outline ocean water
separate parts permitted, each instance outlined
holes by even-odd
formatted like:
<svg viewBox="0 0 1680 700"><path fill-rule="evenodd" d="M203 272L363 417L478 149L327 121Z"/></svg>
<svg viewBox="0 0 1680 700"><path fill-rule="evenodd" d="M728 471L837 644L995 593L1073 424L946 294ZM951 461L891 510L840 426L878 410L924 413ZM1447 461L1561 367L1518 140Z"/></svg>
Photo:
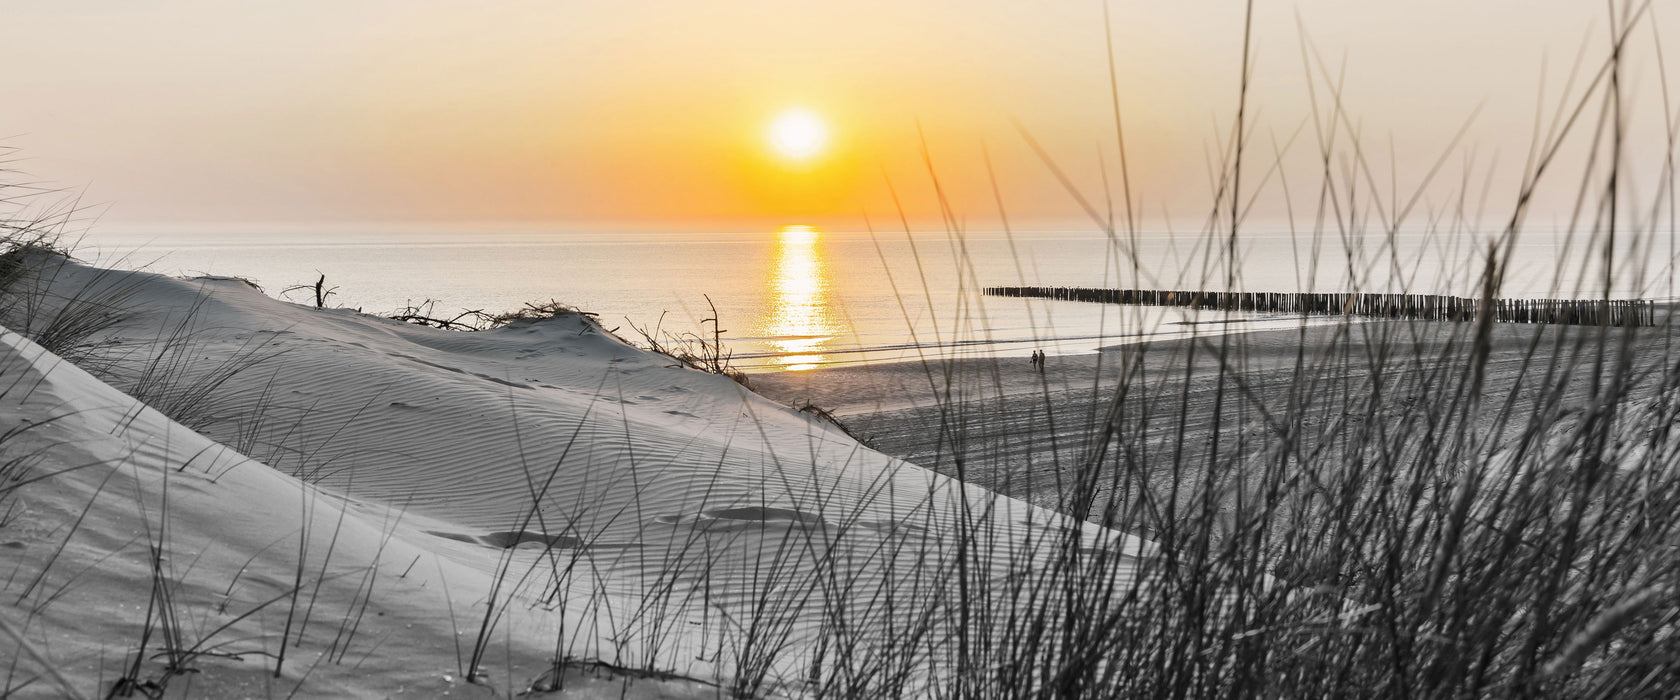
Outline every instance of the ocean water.
<svg viewBox="0 0 1680 700"><path fill-rule="evenodd" d="M1354 238L1258 230L1240 237L1233 266L1226 239L1162 231L1115 239L1089 227L1058 230L882 233L790 227L729 233L350 230L217 233L91 232L80 242L79 255L102 264L182 275L222 275L248 278L273 295L308 303L309 292L282 292L325 275L331 303L383 314L432 301L432 316L450 316L462 310L508 311L532 301L555 300L597 314L604 325L635 341L645 332L664 337L711 337L715 326L734 365L744 368L800 370L834 364L975 355L1027 356L1035 348L1051 354L1081 353L1142 338L1239 328L1296 327L1300 317L1204 312L981 296L985 286L1028 285L1265 291L1396 291L1474 295L1485 257L1485 236L1424 234ZM1525 235L1514 248L1503 294L1510 297L1591 297L1602 293L1602 252L1595 241L1560 235ZM1673 241L1626 237L1617 244L1611 292L1617 297L1673 298Z"/></svg>

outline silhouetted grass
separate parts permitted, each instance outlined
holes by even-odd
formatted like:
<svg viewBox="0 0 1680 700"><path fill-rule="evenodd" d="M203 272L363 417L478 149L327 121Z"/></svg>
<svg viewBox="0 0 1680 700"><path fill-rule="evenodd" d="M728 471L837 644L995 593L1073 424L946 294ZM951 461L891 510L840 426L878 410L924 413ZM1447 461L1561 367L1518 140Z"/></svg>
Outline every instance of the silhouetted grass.
<svg viewBox="0 0 1680 700"><path fill-rule="evenodd" d="M1011 511L985 496L949 498L936 489L888 524L865 520L860 504L891 486L867 483L858 494L812 486L788 503L742 503L709 485L667 546L611 558L597 549L611 526L654 521L639 499L613 513L588 500L588 490L622 482L641 495L656 467L635 457L589 473L588 489L558 494L553 485L593 414L585 412L554 463L528 467L484 599L459 610L447 595L460 677L489 685L493 647L513 615L549 615L558 620L541 669L515 667L510 640L503 689L561 690L570 671L631 665L640 676L668 679L697 660L714 671L713 687L737 697L1564 697L1661 696L1679 688L1680 559L1680 446L1673 435L1680 408L1671 318L1653 327L1497 327L1490 306L1504 285L1527 210L1563 144L1587 139L1610 163L1580 174L1579 233L1606 272L1587 293L1609 298L1622 243L1675 232L1628 223L1622 148L1622 47L1642 16L1630 5L1613 16L1614 50L1535 148L1507 225L1486 233L1464 212L1424 222L1431 233L1472 237L1480 311L1470 323L1350 319L1259 336L1223 334L1128 346L1095 361L1090 386L1008 395L994 365L928 359L923 370L935 406L887 415L869 430L880 447L926 457L928 466L1059 511ZM1395 243L1418 197L1384 196L1340 98L1341 84L1319 65L1313 85L1329 89L1327 105L1314 104L1321 195L1305 263L1361 269L1402 256ZM145 537L153 574L141 638L117 689L149 691L220 649L217 636L247 616L288 600L276 658L302 645L328 565L337 535L317 566L308 563L308 533L301 533L290 586L224 624L194 629L164 552L169 540L162 515ZM1234 130L1218 154L1213 208L1199 237L1216 285L1239 286L1246 210L1255 195L1245 32L1243 77ZM225 397L245 358L215 367L165 357L191 345L192 327L180 321L145 361L117 356L153 384L188 387L195 406ZM320 663L341 663L374 591L379 571L367 567ZM1123 224L1075 191L1122 261L1137 259L1129 182ZM726 373L729 360L716 318L689 362ZM1346 260L1320 260L1324 235L1383 240ZM271 434L296 454L316 455L333 436L291 429ZM767 453L765 474L790 476L826 457ZM222 441L258 444L251 423L203 423ZM534 321L574 310L550 303L494 322ZM406 320L447 328L464 322L415 309ZM161 676L147 674L148 649L162 650ZM954 212L946 217L953 241L964 236ZM984 309L967 309L957 325L978 322ZM1659 195L1651 210L1674 210L1673 198ZM43 664L23 641L15 657ZM1598 109L1597 126L1577 118Z"/></svg>

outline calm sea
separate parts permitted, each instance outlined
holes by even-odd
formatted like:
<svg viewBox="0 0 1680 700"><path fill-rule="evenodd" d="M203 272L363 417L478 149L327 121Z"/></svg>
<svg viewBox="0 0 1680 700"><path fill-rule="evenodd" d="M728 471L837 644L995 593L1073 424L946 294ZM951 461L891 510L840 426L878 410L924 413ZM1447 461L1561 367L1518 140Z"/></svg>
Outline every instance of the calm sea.
<svg viewBox="0 0 1680 700"><path fill-rule="evenodd" d="M1093 230L975 231L956 238L943 232L879 234L792 227L731 233L285 231L265 233L90 233L81 243L81 256L104 264L184 275L230 275L251 279L272 295L324 275L334 304L385 314L430 300L434 317L466 310L507 311L532 301L555 300L598 314L604 325L639 341L638 327L652 334L712 334L714 312L735 365L751 369L806 369L822 365L964 355L1026 355L1036 348L1052 354L1082 353L1131 340L1219 328L1295 327L1301 319L1218 314L981 296L984 286L1011 285L1227 289L1227 242L1193 234L1157 232L1116 240ZM1486 247L1467 236L1421 235L1349 239L1262 231L1244 234L1237 247L1236 287L1249 291L1398 291L1473 295ZM1579 279L1602 279L1602 253L1571 237L1528 235L1518 244L1507 276L1505 297L1594 296ZM1673 297L1671 275L1672 241L1623 240L1612 287L1615 296ZM293 292L285 298L307 302L309 293Z"/></svg>

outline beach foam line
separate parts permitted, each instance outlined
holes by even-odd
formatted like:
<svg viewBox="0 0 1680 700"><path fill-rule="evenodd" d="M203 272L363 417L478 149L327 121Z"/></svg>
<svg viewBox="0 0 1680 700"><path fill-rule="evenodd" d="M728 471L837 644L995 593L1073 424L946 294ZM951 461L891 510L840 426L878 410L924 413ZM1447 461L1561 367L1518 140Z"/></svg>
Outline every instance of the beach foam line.
<svg viewBox="0 0 1680 700"><path fill-rule="evenodd" d="M1281 314L1267 314L1235 319L1191 321L1164 321L1151 330L1122 333L1059 335L1025 338L977 339L920 343L885 343L874 345L852 345L786 352L741 352L730 355L730 359L751 362L744 365L748 370L775 369L777 360L797 360L798 364L825 367L915 361L921 356L931 360L947 357L955 351L983 352L987 351L1016 352L1028 349L1042 349L1052 355L1061 354L1058 349L1059 344L1080 344L1091 352L1109 351L1140 342L1168 341L1192 336L1208 338L1284 328L1296 328L1334 323L1340 319ZM742 338L751 341L773 340L776 338ZM890 357L867 357L894 354ZM1112 344L1091 345L1104 342Z"/></svg>

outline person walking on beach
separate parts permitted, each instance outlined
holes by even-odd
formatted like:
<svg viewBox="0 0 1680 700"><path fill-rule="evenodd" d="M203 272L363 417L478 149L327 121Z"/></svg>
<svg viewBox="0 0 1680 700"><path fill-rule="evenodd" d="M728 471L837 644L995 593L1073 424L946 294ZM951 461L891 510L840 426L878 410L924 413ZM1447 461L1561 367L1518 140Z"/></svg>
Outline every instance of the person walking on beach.
<svg viewBox="0 0 1680 700"><path fill-rule="evenodd" d="M1044 370L1044 367L1046 358L1042 350L1035 350L1036 361L1035 362L1036 367L1041 374Z"/></svg>
<svg viewBox="0 0 1680 700"><path fill-rule="evenodd" d="M1031 353L1031 357L1030 361L1033 367L1035 368L1039 367L1042 360L1039 351L1035 350Z"/></svg>

